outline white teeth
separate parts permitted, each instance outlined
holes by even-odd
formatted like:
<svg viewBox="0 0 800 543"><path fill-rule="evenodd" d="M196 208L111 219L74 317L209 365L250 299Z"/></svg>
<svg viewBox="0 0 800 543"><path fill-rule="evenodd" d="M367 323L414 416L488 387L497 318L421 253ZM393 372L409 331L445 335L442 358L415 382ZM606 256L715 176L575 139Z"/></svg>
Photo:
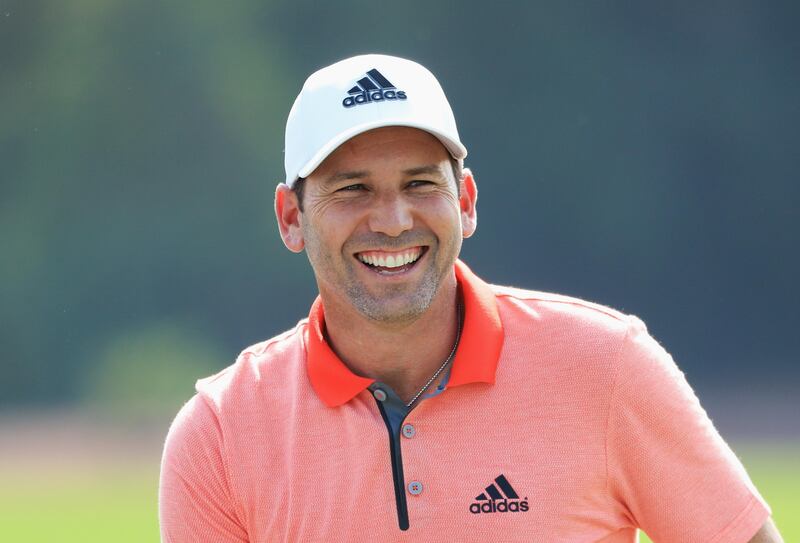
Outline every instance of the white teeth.
<svg viewBox="0 0 800 543"><path fill-rule="evenodd" d="M409 264L418 260L421 255L421 250L417 249L394 255L367 255L359 254L358 258L363 262L370 265L391 268L397 268Z"/></svg>

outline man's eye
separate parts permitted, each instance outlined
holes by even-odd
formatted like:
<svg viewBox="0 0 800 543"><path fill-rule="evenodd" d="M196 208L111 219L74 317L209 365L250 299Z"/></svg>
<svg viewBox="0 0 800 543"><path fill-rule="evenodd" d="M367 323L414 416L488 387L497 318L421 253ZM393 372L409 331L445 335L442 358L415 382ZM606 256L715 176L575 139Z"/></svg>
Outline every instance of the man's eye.
<svg viewBox="0 0 800 543"><path fill-rule="evenodd" d="M339 189L337 189L337 192L350 191L357 191L364 190L365 186L362 184L354 184L352 185L348 185L343 187Z"/></svg>
<svg viewBox="0 0 800 543"><path fill-rule="evenodd" d="M408 183L408 186L413 188L431 186L435 184L431 181L425 180L415 180Z"/></svg>

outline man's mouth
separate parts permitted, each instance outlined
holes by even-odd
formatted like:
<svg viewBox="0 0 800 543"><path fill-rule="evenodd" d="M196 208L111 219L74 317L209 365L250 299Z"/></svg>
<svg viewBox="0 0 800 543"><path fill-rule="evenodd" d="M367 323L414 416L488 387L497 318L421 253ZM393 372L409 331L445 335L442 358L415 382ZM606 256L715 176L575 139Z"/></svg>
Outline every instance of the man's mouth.
<svg viewBox="0 0 800 543"><path fill-rule="evenodd" d="M356 258L364 264L375 271L382 272L398 272L405 271L413 267L414 265L427 250L427 246L417 246L399 251L388 251L376 250L360 252L355 254Z"/></svg>

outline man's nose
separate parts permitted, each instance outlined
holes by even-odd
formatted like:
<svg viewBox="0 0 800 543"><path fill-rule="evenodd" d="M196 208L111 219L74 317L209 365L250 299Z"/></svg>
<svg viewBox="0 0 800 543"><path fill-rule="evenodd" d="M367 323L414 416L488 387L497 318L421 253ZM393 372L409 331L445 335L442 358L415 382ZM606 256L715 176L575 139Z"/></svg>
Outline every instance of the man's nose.
<svg viewBox="0 0 800 543"><path fill-rule="evenodd" d="M410 204L401 197L396 195L387 195L376 201L374 206L370 213L369 220L369 226L372 231L382 233L389 236L396 237L413 228L413 219Z"/></svg>

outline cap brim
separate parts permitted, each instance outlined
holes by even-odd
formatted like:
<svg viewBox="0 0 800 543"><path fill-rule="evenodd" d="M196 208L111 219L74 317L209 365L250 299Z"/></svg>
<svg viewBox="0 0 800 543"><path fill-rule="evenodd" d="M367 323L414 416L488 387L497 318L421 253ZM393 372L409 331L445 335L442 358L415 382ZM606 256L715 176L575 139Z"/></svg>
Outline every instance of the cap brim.
<svg viewBox="0 0 800 543"><path fill-rule="evenodd" d="M346 141L360 134L373 129L390 126L402 126L420 129L430 133L439 139L454 159L463 160L467 155L467 150L460 142L437 130L423 123L416 123L405 120L380 119L382 120L365 123L354 127L337 135L320 148L317 152L298 172L297 177L307 177L336 149ZM287 180L287 184L291 185L296 179Z"/></svg>

